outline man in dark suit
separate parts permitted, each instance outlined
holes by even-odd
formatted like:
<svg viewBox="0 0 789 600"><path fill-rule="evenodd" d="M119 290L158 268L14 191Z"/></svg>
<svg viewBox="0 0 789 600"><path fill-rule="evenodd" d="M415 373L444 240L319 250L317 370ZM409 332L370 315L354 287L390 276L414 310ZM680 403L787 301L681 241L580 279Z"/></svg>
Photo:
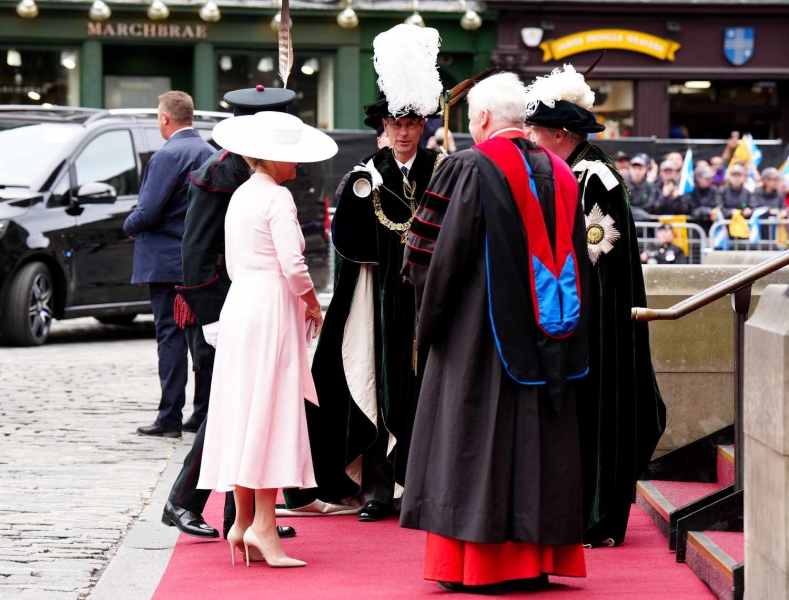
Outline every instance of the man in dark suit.
<svg viewBox="0 0 789 600"><path fill-rule="evenodd" d="M184 92L170 91L159 97L158 120L160 134L168 142L150 158L143 180L138 205L123 225L125 233L135 239L134 265L132 283L148 283L155 324L158 349L159 371L162 391L158 417L152 425L139 427L136 432L141 435L178 437L182 435L182 416L188 372L186 333L175 324L173 309L176 293L174 286L182 281L181 244L187 207L187 194L190 172L198 168L210 157L214 150L192 127L194 107L192 98ZM195 396L193 420L203 421L207 413L208 393ZM197 385L195 389L202 390L205 386Z"/></svg>

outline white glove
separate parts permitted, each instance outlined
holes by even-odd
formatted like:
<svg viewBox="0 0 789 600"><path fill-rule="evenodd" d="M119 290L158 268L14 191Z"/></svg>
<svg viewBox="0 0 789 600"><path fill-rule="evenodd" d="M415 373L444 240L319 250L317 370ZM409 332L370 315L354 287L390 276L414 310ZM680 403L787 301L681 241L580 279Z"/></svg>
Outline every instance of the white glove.
<svg viewBox="0 0 789 600"><path fill-rule="evenodd" d="M202 329L204 338L208 344L215 348L217 347L217 344L219 332L219 323L218 321L203 326Z"/></svg>

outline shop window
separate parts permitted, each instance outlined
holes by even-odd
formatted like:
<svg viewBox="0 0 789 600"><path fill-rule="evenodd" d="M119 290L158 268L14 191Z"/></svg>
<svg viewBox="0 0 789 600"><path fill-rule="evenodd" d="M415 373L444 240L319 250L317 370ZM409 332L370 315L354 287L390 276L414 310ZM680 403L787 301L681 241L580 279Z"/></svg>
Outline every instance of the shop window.
<svg viewBox="0 0 789 600"><path fill-rule="evenodd" d="M595 93L594 113L598 116L598 120L606 126L606 130L595 136L599 138L609 138L630 137L633 126L633 112L634 108L633 95L633 82L626 80L589 80L589 85Z"/></svg>
<svg viewBox="0 0 789 600"><path fill-rule="evenodd" d="M775 81L719 81L699 80L695 81L672 81L668 88L670 103L672 133L677 137L688 137L696 139L727 139L733 129L751 133L754 138L767 139L777 137L781 120L781 111L779 103L779 87Z"/></svg>
<svg viewBox="0 0 789 600"><path fill-rule="evenodd" d="M104 77L104 103L106 108L111 109L134 108L144 108L148 109L158 107L159 102L158 97L172 89L170 77L144 76L113 76L109 75Z"/></svg>
<svg viewBox="0 0 789 600"><path fill-rule="evenodd" d="M67 49L50 50L30 49L5 46L0 46L0 104L52 106L79 106L80 101L79 74L80 66L79 51Z"/></svg>
<svg viewBox="0 0 789 600"><path fill-rule="evenodd" d="M291 73L288 79L288 88L296 92L296 99L288 110L298 116L307 124L324 129L332 129L334 125L334 57L329 55L301 53L296 59ZM268 87L283 87L277 71L277 52L256 52L222 51L216 52L217 60L217 79L218 83L217 110L224 111L233 110L223 100L224 95L229 91L261 85Z"/></svg>
<svg viewBox="0 0 789 600"><path fill-rule="evenodd" d="M131 195L139 193L137 166L131 134L128 130L116 130L101 134L92 140L75 161L75 167L78 187L86 183L95 182L107 183L115 188L118 196Z"/></svg>

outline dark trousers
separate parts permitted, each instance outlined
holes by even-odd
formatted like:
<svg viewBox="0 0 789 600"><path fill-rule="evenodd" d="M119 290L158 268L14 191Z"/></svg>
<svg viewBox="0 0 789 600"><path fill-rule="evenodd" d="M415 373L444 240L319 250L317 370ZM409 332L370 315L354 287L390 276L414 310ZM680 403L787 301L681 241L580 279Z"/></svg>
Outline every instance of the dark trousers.
<svg viewBox="0 0 789 600"><path fill-rule="evenodd" d="M174 505L196 513L202 514L212 490L197 489L201 465L207 419L206 421L212 378L212 372L208 370L196 370L195 375L195 418L203 421L197 432L191 449L185 459L181 470L171 490L168 500ZM235 519L235 506L232 492L227 492L225 501L223 531L225 538ZM190 344L189 349L194 359L194 344Z"/></svg>
<svg viewBox="0 0 789 600"><path fill-rule="evenodd" d="M207 416L210 396L211 382L211 372L202 370L200 371L194 371L195 384L194 399L193 418L198 422L203 423Z"/></svg>
<svg viewBox="0 0 789 600"><path fill-rule="evenodd" d="M159 373L161 385L161 398L157 423L162 428L169 431L182 431L182 412L185 402L185 391L188 373L187 345L185 332L176 325L173 313L173 307L176 295L173 283L149 283L150 299L154 316L158 351Z"/></svg>
<svg viewBox="0 0 789 600"><path fill-rule="evenodd" d="M383 416L379 407L378 412L378 434L372 446L363 454L362 465L362 484L361 491L364 502L375 501L388 505L393 501L395 484L393 466L387 457L389 434L384 425Z"/></svg>

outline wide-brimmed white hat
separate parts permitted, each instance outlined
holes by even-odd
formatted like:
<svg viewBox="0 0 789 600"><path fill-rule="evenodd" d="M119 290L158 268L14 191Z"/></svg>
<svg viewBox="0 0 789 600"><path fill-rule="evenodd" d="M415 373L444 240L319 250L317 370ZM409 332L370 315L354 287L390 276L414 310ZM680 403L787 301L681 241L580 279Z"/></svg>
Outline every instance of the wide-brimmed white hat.
<svg viewBox="0 0 789 600"><path fill-rule="evenodd" d="M326 134L313 127L306 125L297 117L288 113L267 111L258 113L252 116L243 116L228 118L216 125L213 130L213 140L223 148L233 153L252 158L284 162L306 163L323 161L335 155L339 151L336 142Z"/></svg>

